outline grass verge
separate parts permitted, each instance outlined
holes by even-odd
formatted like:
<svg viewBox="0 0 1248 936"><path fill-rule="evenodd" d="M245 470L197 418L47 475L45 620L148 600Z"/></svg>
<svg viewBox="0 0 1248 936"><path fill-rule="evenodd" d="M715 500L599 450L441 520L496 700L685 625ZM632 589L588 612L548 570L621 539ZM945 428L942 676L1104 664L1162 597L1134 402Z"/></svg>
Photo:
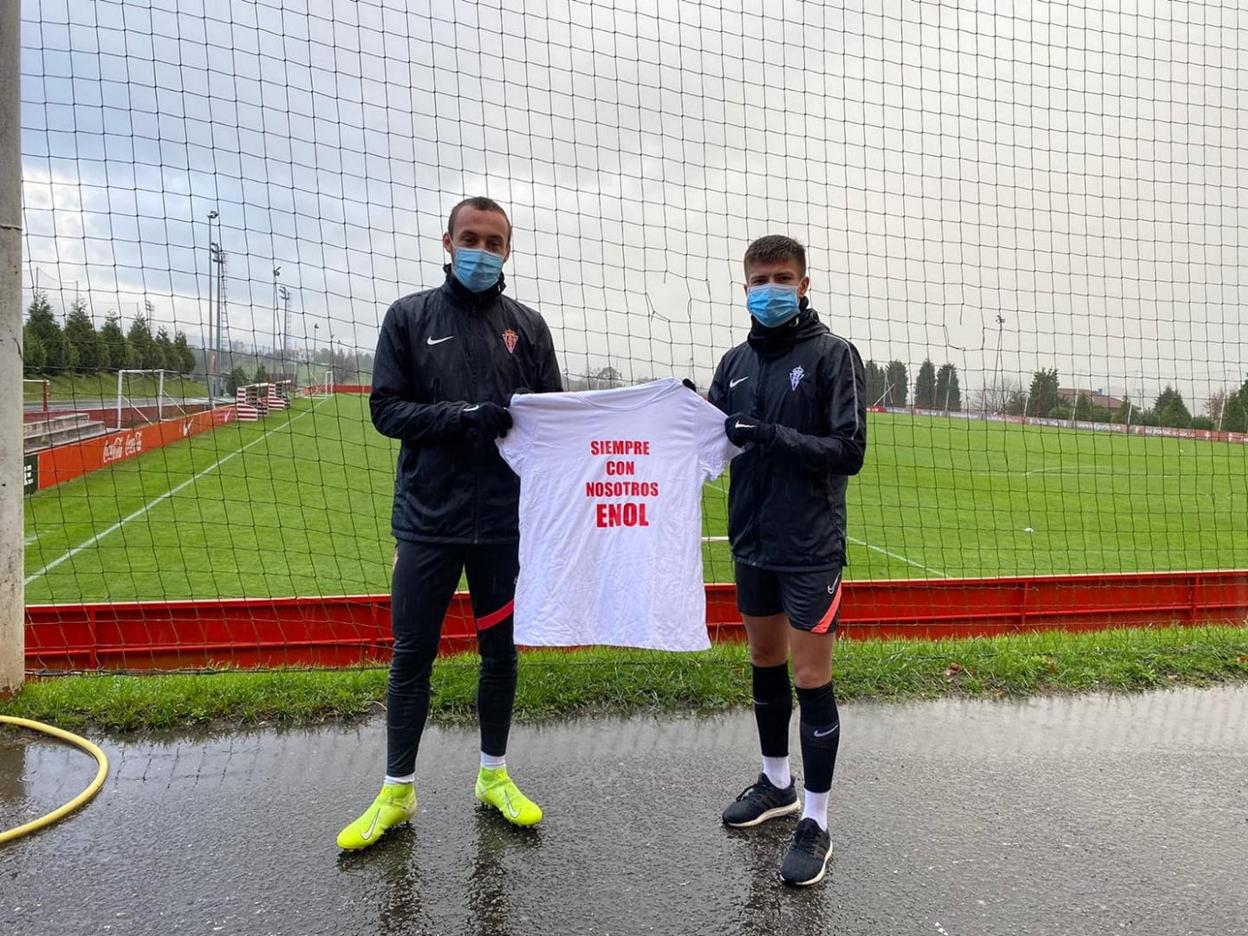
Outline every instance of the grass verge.
<svg viewBox="0 0 1248 936"><path fill-rule="evenodd" d="M1121 691L1248 682L1248 627L1165 628L1073 633L1058 632L943 641L844 641L838 645L835 672L840 700L909 700L941 697L1002 698L1047 693ZM0 713L52 722L61 726L123 731L204 725L235 726L277 723L294 724L357 718L380 712L385 695L386 670L376 668L323 671L216 672L195 674L76 676L32 680L17 697L0 703ZM516 716L527 721L567 715L665 711L716 710L750 704L749 662L743 645L720 645L705 653L682 655L623 650L537 651L522 654ZM475 656L458 656L437 661L432 713L446 722L473 716L476 679Z"/></svg>
<svg viewBox="0 0 1248 936"><path fill-rule="evenodd" d="M115 371L96 374L60 374L49 378L49 401L60 403L77 401L94 402L101 400L116 400L117 378ZM201 381L167 373L164 388L167 396L176 400L188 397L199 398L207 395L206 387ZM124 391L131 399L155 397L159 388L159 378L153 375L142 374L126 377ZM25 383L23 389L24 403L41 403L43 392L42 387L37 383Z"/></svg>

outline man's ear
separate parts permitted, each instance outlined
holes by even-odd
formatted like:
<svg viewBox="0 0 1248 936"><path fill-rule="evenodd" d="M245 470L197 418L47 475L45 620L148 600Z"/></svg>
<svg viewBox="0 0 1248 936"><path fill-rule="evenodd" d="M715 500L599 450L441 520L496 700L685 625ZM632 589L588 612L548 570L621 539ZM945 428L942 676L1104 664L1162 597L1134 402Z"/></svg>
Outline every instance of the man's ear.
<svg viewBox="0 0 1248 936"><path fill-rule="evenodd" d="M803 277L798 286L798 294L799 298L807 296L810 284L810 278L808 275Z"/></svg>
<svg viewBox="0 0 1248 936"><path fill-rule="evenodd" d="M445 232L442 237L442 244L446 253L452 253L452 244L451 237L449 232Z"/></svg>

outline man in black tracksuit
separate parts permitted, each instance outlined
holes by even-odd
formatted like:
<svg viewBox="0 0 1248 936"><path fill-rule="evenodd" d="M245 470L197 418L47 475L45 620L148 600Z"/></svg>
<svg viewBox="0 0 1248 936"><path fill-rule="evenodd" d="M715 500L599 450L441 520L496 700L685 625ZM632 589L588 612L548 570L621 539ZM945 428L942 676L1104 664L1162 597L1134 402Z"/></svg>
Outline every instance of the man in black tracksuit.
<svg viewBox="0 0 1248 936"><path fill-rule="evenodd" d="M734 558L737 594L750 646L755 712L764 766L758 780L725 809L722 820L731 827L749 827L802 810L790 772L788 746L792 699L787 663L791 652L800 710L800 736L804 770L805 808L779 875L789 885L813 884L823 878L832 849L827 828L827 803L839 741L839 719L831 678L833 641L840 611L846 540L846 491L848 478L861 470L866 450L865 376L861 358L851 343L829 331L809 304L805 249L789 237L770 236L754 241L745 254L746 296L753 323L747 342L730 350L720 363L707 399L727 413L726 434L745 451L732 461L729 500L729 534Z"/></svg>
<svg viewBox="0 0 1248 936"><path fill-rule="evenodd" d="M561 379L548 327L537 312L505 296L501 268L509 253L511 228L504 210L490 199L470 198L453 209L443 243L452 258L441 287L401 298L390 307L383 323L375 357L370 405L373 423L381 434L400 440L391 528L397 542L392 587L393 658L389 676L387 708L387 770L382 792L362 816L339 833L339 847L356 850L373 844L387 829L410 818L415 810L414 774L417 751L429 708L430 674L450 600L466 570L481 657L477 702L481 733L481 766L474 794L517 826L539 822L542 810L520 792L507 774L504 759L517 680L512 611L518 564L518 478L503 461L494 442L512 425L506 406L515 391L560 391Z"/></svg>

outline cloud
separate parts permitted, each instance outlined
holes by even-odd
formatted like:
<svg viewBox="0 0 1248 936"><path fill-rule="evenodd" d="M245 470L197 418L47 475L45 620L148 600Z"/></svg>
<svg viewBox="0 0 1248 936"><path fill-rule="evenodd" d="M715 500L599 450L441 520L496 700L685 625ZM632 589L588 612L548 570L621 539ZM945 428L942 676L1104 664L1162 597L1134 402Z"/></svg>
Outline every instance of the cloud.
<svg viewBox="0 0 1248 936"><path fill-rule="evenodd" d="M349 343L371 347L381 312L394 297L441 281L439 236L447 209L465 193L486 192L509 204L517 230L511 289L550 319L568 367L615 365L638 376L693 369L700 380L748 325L740 300L739 259L751 237L784 230L809 243L817 305L869 358L954 361L968 390L992 382L1000 313L1003 370L1017 374L1056 364L1066 380L1138 395L1175 380L1190 399L1245 374L1242 289L1244 150L1236 66L1224 44L1227 10L1201 3L1156 9L1151 15L1038 1L1023 16L989 7L899 2L785 6L785 20L756 3L480 2L386 4L315 0L302 12L262 3L68 4L47 0L25 5L23 111L30 275L88 287L94 304L163 295L168 313L195 322L205 301L206 212L219 209L230 260L231 326L271 341L272 267L279 264L304 323L324 322Z"/></svg>

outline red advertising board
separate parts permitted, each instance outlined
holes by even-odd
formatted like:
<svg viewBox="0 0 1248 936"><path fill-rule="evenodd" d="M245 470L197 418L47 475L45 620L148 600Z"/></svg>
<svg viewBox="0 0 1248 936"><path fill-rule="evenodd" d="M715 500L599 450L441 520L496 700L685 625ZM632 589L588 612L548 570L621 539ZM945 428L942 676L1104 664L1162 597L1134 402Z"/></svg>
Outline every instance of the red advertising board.
<svg viewBox="0 0 1248 936"><path fill-rule="evenodd" d="M236 407L232 404L216 409L104 435L81 442L60 446L38 453L38 489L47 488L129 459L234 421Z"/></svg>

